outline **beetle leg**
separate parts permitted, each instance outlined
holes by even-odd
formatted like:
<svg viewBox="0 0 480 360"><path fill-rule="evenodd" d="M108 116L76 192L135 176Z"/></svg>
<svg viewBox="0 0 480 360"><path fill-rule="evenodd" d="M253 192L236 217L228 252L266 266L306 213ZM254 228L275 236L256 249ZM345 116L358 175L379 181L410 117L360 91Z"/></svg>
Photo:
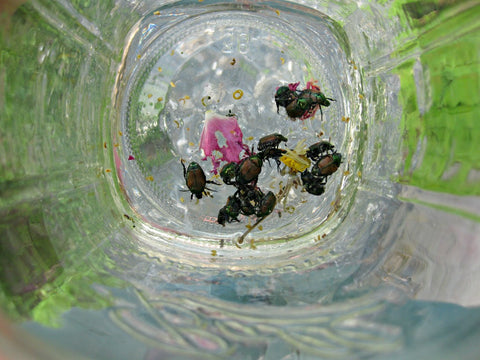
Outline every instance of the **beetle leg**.
<svg viewBox="0 0 480 360"><path fill-rule="evenodd" d="M220 184L216 182L211 180L207 180L206 183L213 184L220 186L222 184Z"/></svg>
<svg viewBox="0 0 480 360"><path fill-rule="evenodd" d="M186 177L186 168L184 164L184 160L182 158L180 161L182 165L183 168L184 178Z"/></svg>

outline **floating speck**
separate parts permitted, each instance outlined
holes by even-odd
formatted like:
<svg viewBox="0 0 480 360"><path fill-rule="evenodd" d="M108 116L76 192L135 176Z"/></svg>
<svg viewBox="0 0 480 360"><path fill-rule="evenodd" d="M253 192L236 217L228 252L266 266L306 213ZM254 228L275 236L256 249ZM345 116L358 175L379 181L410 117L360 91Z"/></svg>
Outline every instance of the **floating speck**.
<svg viewBox="0 0 480 360"><path fill-rule="evenodd" d="M145 178L149 181L154 181L154 180L153 176L149 176Z"/></svg>
<svg viewBox="0 0 480 360"><path fill-rule="evenodd" d="M236 101L237 100L241 99L243 96L243 91L241 89L237 89L235 92L234 90L233 97Z"/></svg>
<svg viewBox="0 0 480 360"><path fill-rule="evenodd" d="M203 106L205 106L206 107L208 102L212 99L211 98L210 96L206 96L202 97L201 101Z"/></svg>
<svg viewBox="0 0 480 360"><path fill-rule="evenodd" d="M160 11L156 11L152 14L156 15L160 15L161 14Z"/></svg>
<svg viewBox="0 0 480 360"><path fill-rule="evenodd" d="M105 141L103 145L105 149L107 148L107 144Z"/></svg>
<svg viewBox="0 0 480 360"><path fill-rule="evenodd" d="M106 169L105 171L106 173L110 173L111 171L111 169Z"/></svg>
<svg viewBox="0 0 480 360"><path fill-rule="evenodd" d="M173 56L175 52L175 50L172 50L171 52L171 56Z"/></svg>
<svg viewBox="0 0 480 360"><path fill-rule="evenodd" d="M174 82L170 82L171 87L175 87L176 86Z"/></svg>
<svg viewBox="0 0 480 360"><path fill-rule="evenodd" d="M364 99L364 96L361 94L360 94L358 96L360 99Z"/></svg>
<svg viewBox="0 0 480 360"><path fill-rule="evenodd" d="M275 9L276 14L279 16L280 16L280 11L277 9Z"/></svg>
<svg viewBox="0 0 480 360"><path fill-rule="evenodd" d="M184 97L179 99L179 103L181 100L183 103L184 105L186 101L187 100L191 98L187 95Z"/></svg>
<svg viewBox="0 0 480 360"><path fill-rule="evenodd" d="M163 101L163 98L162 97L158 97L157 100L159 102Z"/></svg>
<svg viewBox="0 0 480 360"><path fill-rule="evenodd" d="M285 63L285 59L282 57L280 58L282 65Z"/></svg>
<svg viewBox="0 0 480 360"><path fill-rule="evenodd" d="M295 212L295 207L291 206L286 206L285 208L285 212L286 211L291 214L293 214L294 210Z"/></svg>
<svg viewBox="0 0 480 360"><path fill-rule="evenodd" d="M230 63L233 67L234 64L235 66L236 60L234 57Z"/></svg>
<svg viewBox="0 0 480 360"><path fill-rule="evenodd" d="M216 256L217 255L217 251L215 250L211 250L211 254L212 256Z"/></svg>
<svg viewBox="0 0 480 360"><path fill-rule="evenodd" d="M147 97L150 98L154 95L151 94L148 94Z"/></svg>
<svg viewBox="0 0 480 360"><path fill-rule="evenodd" d="M189 142L189 146L191 146L192 147L196 145L193 143L193 142Z"/></svg>
<svg viewBox="0 0 480 360"><path fill-rule="evenodd" d="M124 136L123 135L122 131L118 131L118 135L120 136Z"/></svg>
<svg viewBox="0 0 480 360"><path fill-rule="evenodd" d="M135 160L134 156L130 155L129 154L128 160Z"/></svg>
<svg viewBox="0 0 480 360"><path fill-rule="evenodd" d="M183 203L185 202L185 199L182 197L180 197L180 202Z"/></svg>
<svg viewBox="0 0 480 360"><path fill-rule="evenodd" d="M157 71L158 70L160 72L162 72L163 68L162 70L162 67L158 67Z"/></svg>

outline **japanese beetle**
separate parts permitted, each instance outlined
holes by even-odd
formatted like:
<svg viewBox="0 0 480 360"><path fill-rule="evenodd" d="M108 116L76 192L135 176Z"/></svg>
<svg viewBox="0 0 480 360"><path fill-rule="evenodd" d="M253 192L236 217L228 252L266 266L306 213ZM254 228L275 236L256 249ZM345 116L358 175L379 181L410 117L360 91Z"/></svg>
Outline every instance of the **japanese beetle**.
<svg viewBox="0 0 480 360"><path fill-rule="evenodd" d="M225 222L239 221L238 217L240 213L241 204L238 198L234 195L228 197L226 205L220 209L217 218L217 222L223 226L225 226Z"/></svg>
<svg viewBox="0 0 480 360"><path fill-rule="evenodd" d="M258 217L264 217L270 214L273 210L276 204L276 198L273 192L269 191L265 196L263 196L258 205L257 210L255 214Z"/></svg>
<svg viewBox="0 0 480 360"><path fill-rule="evenodd" d="M217 217L217 222L224 227L226 222L231 222L230 219L230 215L226 207L227 206L225 206L220 209L218 214Z"/></svg>
<svg viewBox="0 0 480 360"><path fill-rule="evenodd" d="M281 162L280 159L286 152L286 150L271 147L264 150L257 154L263 161L267 160L270 164L269 160L273 158L276 162L277 163L277 167L280 167Z"/></svg>
<svg viewBox="0 0 480 360"><path fill-rule="evenodd" d="M292 90L287 86L280 86L277 90L275 94L275 101L277 108L277 113L279 112L279 108L280 106L285 107L290 104L293 100L295 100L297 96L296 92Z"/></svg>
<svg viewBox="0 0 480 360"><path fill-rule="evenodd" d="M240 211L243 215L247 216L254 215L256 212L261 200L264 196L263 192L258 188L251 186L245 186L237 191L235 195L238 199L240 203Z"/></svg>
<svg viewBox="0 0 480 360"><path fill-rule="evenodd" d="M301 91L298 97L299 99L303 99L311 101L312 105L304 114L303 118L307 118L313 116L315 113L317 108L320 109L322 120L323 118L323 112L321 107L323 106L327 107L330 106L330 101L337 101L332 98L328 98L318 89L306 89Z"/></svg>
<svg viewBox="0 0 480 360"><path fill-rule="evenodd" d="M325 192L325 188L326 182L325 177L317 177L313 175L308 171L307 170L303 172L302 171L301 177L303 188L309 193L317 196L321 195Z"/></svg>
<svg viewBox="0 0 480 360"><path fill-rule="evenodd" d="M314 102L309 98L296 98L286 106L286 110L287 114L290 118L296 118L300 117L310 110L313 105L314 107Z"/></svg>
<svg viewBox="0 0 480 360"><path fill-rule="evenodd" d="M234 162L230 162L225 165L221 168L220 175L224 183L228 185L233 185L236 174L238 168L238 164Z"/></svg>
<svg viewBox="0 0 480 360"><path fill-rule="evenodd" d="M329 151L334 151L332 150L336 147L327 141L321 141L314 144L309 147L306 153L307 157L308 157L313 160L316 161L320 158L320 156Z"/></svg>
<svg viewBox="0 0 480 360"><path fill-rule="evenodd" d="M318 90L312 89L306 89L302 91L301 91L298 97L304 99L310 99L313 103L318 104L318 105L327 107L330 106L330 101L335 101L337 100L331 98L327 98L323 93Z"/></svg>
<svg viewBox="0 0 480 360"><path fill-rule="evenodd" d="M331 175L336 172L341 163L342 157L341 153L334 153L332 154L328 154L321 157L313 167L312 171L312 175L319 177L326 177Z"/></svg>
<svg viewBox="0 0 480 360"><path fill-rule="evenodd" d="M277 148L279 144L283 141L283 142L287 142L288 139L282 135L277 133L276 133L262 137L259 141L257 147L258 151L262 151L267 149L270 148Z"/></svg>
<svg viewBox="0 0 480 360"><path fill-rule="evenodd" d="M238 185L244 185L257 180L262 168L263 163L261 157L257 154L258 155L253 155L246 158L241 161L237 168L235 180Z"/></svg>
<svg viewBox="0 0 480 360"><path fill-rule="evenodd" d="M189 191L191 192L191 198L192 200L194 195L199 199L201 199L203 194L207 195L206 190L212 190L205 187L207 183L219 185L219 184L213 181L207 181L205 174L203 170L197 162L191 162L186 169L184 163L182 159L181 163L183 167L184 178Z"/></svg>

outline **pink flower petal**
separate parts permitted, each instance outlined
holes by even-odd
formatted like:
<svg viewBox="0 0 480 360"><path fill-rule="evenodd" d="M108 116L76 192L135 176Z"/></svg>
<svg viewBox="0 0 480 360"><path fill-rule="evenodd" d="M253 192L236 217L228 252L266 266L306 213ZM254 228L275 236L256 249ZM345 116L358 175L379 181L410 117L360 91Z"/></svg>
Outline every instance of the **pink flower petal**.
<svg viewBox="0 0 480 360"><path fill-rule="evenodd" d="M319 92L321 91L319 86L318 86L314 84L318 81L316 80L312 80L307 82L306 89L308 89L315 90Z"/></svg>
<svg viewBox="0 0 480 360"><path fill-rule="evenodd" d="M301 117L300 120L304 120L314 116L318 109L319 109L319 105L317 104L316 106L311 109L307 110Z"/></svg>
<svg viewBox="0 0 480 360"><path fill-rule="evenodd" d="M221 161L230 162L240 162L240 154L243 151L249 154L248 146L243 143L243 134L238 124L236 116L226 116L214 113L213 111L207 111L205 114L205 118L204 127L202 131L200 142L200 149L203 150L205 156L204 160L210 158L214 167L214 173L217 173L220 165ZM222 154L222 157L217 158L214 152L218 152ZM223 136L224 143L219 144L219 139Z"/></svg>
<svg viewBox="0 0 480 360"><path fill-rule="evenodd" d="M297 88L300 83L301 82L296 82L298 83L292 83L288 84L289 89L292 91L296 91Z"/></svg>
<svg viewBox="0 0 480 360"><path fill-rule="evenodd" d="M129 154L128 160L135 160L134 156L130 155Z"/></svg>

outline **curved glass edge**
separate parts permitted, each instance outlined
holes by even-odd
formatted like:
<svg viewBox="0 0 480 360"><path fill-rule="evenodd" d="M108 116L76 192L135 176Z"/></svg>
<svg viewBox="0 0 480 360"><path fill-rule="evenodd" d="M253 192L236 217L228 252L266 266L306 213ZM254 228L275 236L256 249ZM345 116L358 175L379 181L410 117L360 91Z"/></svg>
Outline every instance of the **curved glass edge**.
<svg viewBox="0 0 480 360"><path fill-rule="evenodd" d="M402 79L399 100L403 108L401 127L403 134L403 167L397 179L400 183L418 187L425 190L460 195L480 195L480 157L476 147L480 139L480 128L477 123L480 106L479 77L480 59L478 48L480 43L479 26L476 20L480 14L480 5L476 2L466 2L461 6L452 6L399 2L394 8L395 14L403 13L402 20L412 28L406 32L398 49L393 53L393 57L402 61L392 70Z"/></svg>
<svg viewBox="0 0 480 360"><path fill-rule="evenodd" d="M104 94L110 95L127 28L116 29L113 24L133 24L139 15L105 2L94 8L89 21L81 10L88 2L73 4L33 1L24 5L14 12L7 25L0 28L1 64L1 128L0 133L2 153L2 165L0 169L0 190L1 284L0 299L1 307L12 320L31 318L41 323L56 327L61 325L59 314L75 306L101 309L111 303L111 299L99 296L91 285L96 283L121 287L123 282L104 269L115 268L104 251L116 229L127 228L132 225L120 212L129 208L125 201L121 206L115 203L121 196L112 196L112 192L121 192L119 184L112 169L114 142L110 133L110 98ZM111 18L105 20L104 13L110 14Z"/></svg>

